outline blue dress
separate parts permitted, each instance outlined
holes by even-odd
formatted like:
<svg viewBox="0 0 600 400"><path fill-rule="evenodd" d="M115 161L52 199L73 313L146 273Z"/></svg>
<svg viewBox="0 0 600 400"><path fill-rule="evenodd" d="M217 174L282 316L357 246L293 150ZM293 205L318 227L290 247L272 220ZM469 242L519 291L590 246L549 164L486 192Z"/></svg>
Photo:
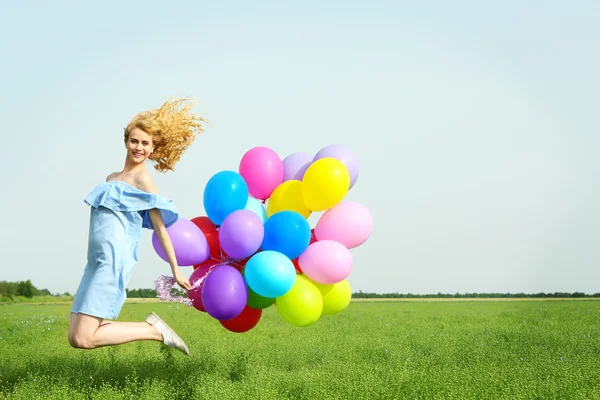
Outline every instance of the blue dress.
<svg viewBox="0 0 600 400"><path fill-rule="evenodd" d="M159 195L140 190L125 182L112 180L96 186L83 201L90 206L90 216L87 263L71 309L72 313L81 313L106 319L116 319L126 299L126 288L133 268L138 262L138 248L142 228L153 229L148 211L155 208L159 210L167 228L178 220L178 212L172 201Z"/></svg>

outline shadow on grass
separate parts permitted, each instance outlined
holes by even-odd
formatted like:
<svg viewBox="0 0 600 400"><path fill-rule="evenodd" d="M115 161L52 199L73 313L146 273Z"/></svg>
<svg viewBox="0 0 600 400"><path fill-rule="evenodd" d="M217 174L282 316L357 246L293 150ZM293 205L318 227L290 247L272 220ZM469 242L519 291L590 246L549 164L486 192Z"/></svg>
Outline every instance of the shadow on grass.
<svg viewBox="0 0 600 400"><path fill-rule="evenodd" d="M114 389L135 394L136 389L144 382L161 383L166 387L177 388L173 393L174 398L194 398L194 392L209 376L219 373L229 374L232 381L240 381L244 376L246 368L224 363L219 364L215 358L206 354L200 357L188 357L177 354L175 350L161 346L156 351L160 353L160 357L149 358L140 353L140 357L136 357L135 353L124 359L122 354L118 354L116 348L107 348L103 354L93 354L94 350L73 350L72 355L51 356L40 359L29 359L0 372L0 394L10 395L20 382L40 380L66 385L78 391L93 392L108 386Z"/></svg>

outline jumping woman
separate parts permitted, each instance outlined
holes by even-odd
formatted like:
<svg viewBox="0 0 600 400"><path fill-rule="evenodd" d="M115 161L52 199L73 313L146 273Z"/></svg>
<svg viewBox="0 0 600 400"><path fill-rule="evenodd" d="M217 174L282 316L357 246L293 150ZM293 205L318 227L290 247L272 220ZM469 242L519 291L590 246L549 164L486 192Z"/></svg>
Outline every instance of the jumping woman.
<svg viewBox="0 0 600 400"><path fill-rule="evenodd" d="M141 340L155 340L177 349L189 356L189 351L182 339L159 317L153 312L142 322L115 322L126 299L126 288L133 268L138 262L138 247L142 228L154 230L167 256L174 277L182 290L191 288L189 280L180 272L167 228L178 220L178 212L172 201L160 196L144 162L148 159L155 163L154 168L160 172L172 171L181 156L203 129L201 124L206 121L190 112L192 105L185 99L170 99L158 109L143 112L133 117L124 130L124 142L126 150L124 170L109 174L104 182L95 187L84 201L90 208L90 218L87 263L71 309L68 337L69 344L74 348L90 349Z"/></svg>

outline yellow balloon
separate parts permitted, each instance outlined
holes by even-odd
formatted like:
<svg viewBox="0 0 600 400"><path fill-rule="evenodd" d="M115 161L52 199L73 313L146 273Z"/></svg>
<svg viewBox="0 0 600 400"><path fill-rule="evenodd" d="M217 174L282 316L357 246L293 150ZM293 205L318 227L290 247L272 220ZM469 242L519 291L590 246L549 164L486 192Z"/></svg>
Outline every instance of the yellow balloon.
<svg viewBox="0 0 600 400"><path fill-rule="evenodd" d="M302 194L302 182L298 180L288 180L278 185L270 196L267 205L267 216L269 217L274 214L281 211L295 211L307 218L311 215L311 211L305 206Z"/></svg>
<svg viewBox="0 0 600 400"><path fill-rule="evenodd" d="M347 308L351 300L351 287L347 279L341 281L334 284L321 284L315 283L321 293L323 300L323 314L330 315L336 314Z"/></svg>
<svg viewBox="0 0 600 400"><path fill-rule="evenodd" d="M304 201L307 208L312 211L324 211L338 204L344 197L347 193L350 187L350 175L345 165L340 161L334 158L322 158L312 163L306 171L302 181L302 192Z"/></svg>
<svg viewBox="0 0 600 400"><path fill-rule="evenodd" d="M323 305L323 301L321 293L314 283L302 275L297 275L292 289L282 296L276 299L276 304L279 312L285 321L294 326L301 327L305 327L311 325L319 319L322 313Z"/></svg>

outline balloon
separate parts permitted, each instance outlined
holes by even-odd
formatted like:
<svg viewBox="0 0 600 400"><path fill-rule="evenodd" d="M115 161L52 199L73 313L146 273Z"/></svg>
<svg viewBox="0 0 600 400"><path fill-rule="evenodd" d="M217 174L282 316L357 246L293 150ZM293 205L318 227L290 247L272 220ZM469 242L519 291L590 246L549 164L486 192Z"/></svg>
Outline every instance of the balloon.
<svg viewBox="0 0 600 400"><path fill-rule="evenodd" d="M305 206L302 194L302 182L298 180L289 180L282 183L274 190L269 199L267 206L267 216L269 217L278 212L287 210L296 212L307 218L311 215L311 211Z"/></svg>
<svg viewBox="0 0 600 400"><path fill-rule="evenodd" d="M218 231L216 225L206 216L200 216L192 219L191 218L191 222L198 226L205 236L209 246L210 250L210 257L217 259L221 259L221 250L218 235Z"/></svg>
<svg viewBox="0 0 600 400"><path fill-rule="evenodd" d="M346 279L334 284L326 285L314 283L321 293L323 300L323 314L330 315L336 314L347 308L350 303L352 294L351 291L351 287L347 279Z"/></svg>
<svg viewBox="0 0 600 400"><path fill-rule="evenodd" d="M353 187L359 175L359 163L355 154L348 148L339 144L332 144L321 149L314 157L313 162L325 158L334 158L342 162L346 167L350 176L350 184L349 189Z"/></svg>
<svg viewBox="0 0 600 400"><path fill-rule="evenodd" d="M230 265L231 265L237 269L241 272L242 272L247 262L251 257L252 256L239 260L229 260Z"/></svg>
<svg viewBox="0 0 600 400"><path fill-rule="evenodd" d="M245 303L252 308L263 309L271 307L275 302L275 298L264 297L258 294L248 286L248 301ZM246 279L246 275L245 274L246 268L243 268L241 272L242 272L242 276Z"/></svg>
<svg viewBox="0 0 600 400"><path fill-rule="evenodd" d="M322 313L323 307L323 299L320 291L309 279L302 275L298 275L292 289L282 296L276 299L277 309L285 321L294 326L301 327L309 326L318 320Z"/></svg>
<svg viewBox="0 0 600 400"><path fill-rule="evenodd" d="M275 303L275 298L267 298L259 295L250 288L248 288L248 296L247 305L253 308L258 309L265 309L269 307Z"/></svg>
<svg viewBox="0 0 600 400"><path fill-rule="evenodd" d="M283 181L294 180L299 180L301 181L307 168L309 167L313 160L313 155L308 153L300 152L296 152L285 157L282 162L283 163L284 171Z"/></svg>
<svg viewBox="0 0 600 400"><path fill-rule="evenodd" d="M341 281L347 278L351 271L353 260L351 253L343 244L332 240L320 240L308 246L308 248L299 257L299 264L305 276L318 283L325 284L333 284Z"/></svg>
<svg viewBox="0 0 600 400"><path fill-rule="evenodd" d="M248 187L241 175L233 171L220 171L210 178L205 188L203 197L204 207L207 215L214 224L221 225L224 219L230 214L235 211L244 209L248 199Z"/></svg>
<svg viewBox="0 0 600 400"><path fill-rule="evenodd" d="M258 250L264 238L264 227L259 217L254 212L247 210L237 210L227 216L223 222L219 230L219 239L222 249L231 257L237 259L242 259L250 256Z"/></svg>
<svg viewBox="0 0 600 400"><path fill-rule="evenodd" d="M210 251L206 238L200 229L190 221L180 217L176 222L167 229L170 238L174 249L178 266L190 266L201 263L208 259ZM152 241L153 247L159 257L168 262L168 259L156 234L153 230L152 237Z"/></svg>
<svg viewBox="0 0 600 400"><path fill-rule="evenodd" d="M244 209L247 210L254 212L261 219L261 223L263 223L264 224L267 218L267 214L264 206L262 202L259 200L249 196L248 199L247 203Z"/></svg>
<svg viewBox="0 0 600 400"><path fill-rule="evenodd" d="M291 289L296 278L295 270L290 259L283 254L275 251L266 250L256 254L251 257L244 268L244 275L249 288L259 295L268 298L275 298L281 296Z"/></svg>
<svg viewBox="0 0 600 400"><path fill-rule="evenodd" d="M364 206L358 203L352 202L342 202L325 212L320 218L315 227L315 235L319 240L330 239L341 243L349 249L357 247L366 241L372 233L373 225L373 219L368 209Z"/></svg>
<svg viewBox="0 0 600 400"><path fill-rule="evenodd" d="M221 325L231 332L240 333L246 332L250 330L256 326L260 320L262 313L262 309L256 309L246 306L242 312L237 316L229 320L224 320L220 321Z"/></svg>
<svg viewBox="0 0 600 400"><path fill-rule="evenodd" d="M282 253L291 260L297 257L305 251L309 244L311 235L309 222L298 213L293 211L281 211L268 218L264 226L264 238L261 247L264 250L273 250Z"/></svg>
<svg viewBox="0 0 600 400"><path fill-rule="evenodd" d="M247 183L250 195L258 199L263 200L269 198L272 192L283 180L284 169L282 161L275 151L267 147L259 146L251 149L245 153L241 160L239 167L239 173Z"/></svg>
<svg viewBox="0 0 600 400"><path fill-rule="evenodd" d="M248 294L247 305L253 308L260 309L265 309L271 306L275 302L275 298L270 298L264 297L259 295L255 292L248 286ZM245 268L243 268L241 272L243 277L245 279Z"/></svg>
<svg viewBox="0 0 600 400"><path fill-rule="evenodd" d="M218 265L207 275L203 283L202 292L202 302L207 313L217 320L228 320L237 316L242 312L246 305L247 299L247 288L241 273L233 267L228 265Z"/></svg>
<svg viewBox="0 0 600 400"><path fill-rule="evenodd" d="M314 229L311 229L311 237L309 245L314 243L319 240L316 237Z"/></svg>
<svg viewBox="0 0 600 400"><path fill-rule="evenodd" d="M192 301L192 306L200 311L204 312L206 311L203 305L202 300L202 291L203 281L196 287L193 286L199 281L205 279L209 272L211 268L220 263L219 261L211 260L210 259L199 265L194 265L194 270L190 276L189 281L193 289L187 290L187 294L188 298Z"/></svg>
<svg viewBox="0 0 600 400"><path fill-rule="evenodd" d="M336 205L342 200L349 190L350 176L347 169L341 161L333 158L322 158L312 163L306 172L302 181L302 193L305 204L308 209L312 211L323 211Z"/></svg>
<svg viewBox="0 0 600 400"><path fill-rule="evenodd" d="M298 258L296 258L292 260L292 262L295 268L297 274L302 274L302 271L300 267L298 262Z"/></svg>

